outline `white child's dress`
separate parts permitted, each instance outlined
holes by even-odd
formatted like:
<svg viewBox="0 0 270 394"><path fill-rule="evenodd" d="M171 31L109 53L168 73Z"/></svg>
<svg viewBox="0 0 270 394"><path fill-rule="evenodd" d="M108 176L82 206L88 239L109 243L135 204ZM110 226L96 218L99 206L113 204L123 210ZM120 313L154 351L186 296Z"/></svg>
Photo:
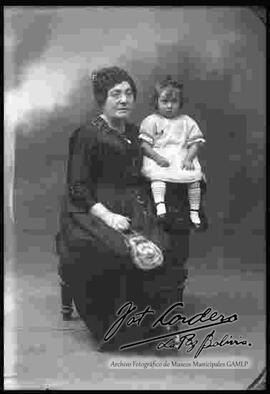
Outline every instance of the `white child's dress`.
<svg viewBox="0 0 270 394"><path fill-rule="evenodd" d="M143 175L153 181L155 180L178 183L189 183L201 180L202 176L201 166L196 156L193 161L195 170L186 170L181 168L190 146L196 142L205 142L203 135L197 123L190 117L186 115L180 115L178 118L168 119L158 114L151 114L142 121L140 128L139 138L143 141L148 142L155 151L167 159L170 163L170 167L161 167L153 160L145 156L143 159L143 164L142 171Z"/></svg>

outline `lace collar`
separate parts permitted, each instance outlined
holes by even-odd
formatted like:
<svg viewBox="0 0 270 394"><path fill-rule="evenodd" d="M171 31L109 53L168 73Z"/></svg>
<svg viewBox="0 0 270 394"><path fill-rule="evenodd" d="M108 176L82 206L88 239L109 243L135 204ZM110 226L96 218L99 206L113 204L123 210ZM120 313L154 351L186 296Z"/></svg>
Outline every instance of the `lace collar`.
<svg viewBox="0 0 270 394"><path fill-rule="evenodd" d="M128 130L130 125L128 124L130 123L126 123L126 128L125 132L121 133L117 131L117 130L113 128L99 115L94 119L90 122L101 131L101 129L109 133L113 133L125 141L129 144L131 144L131 140L128 138L127 133Z"/></svg>

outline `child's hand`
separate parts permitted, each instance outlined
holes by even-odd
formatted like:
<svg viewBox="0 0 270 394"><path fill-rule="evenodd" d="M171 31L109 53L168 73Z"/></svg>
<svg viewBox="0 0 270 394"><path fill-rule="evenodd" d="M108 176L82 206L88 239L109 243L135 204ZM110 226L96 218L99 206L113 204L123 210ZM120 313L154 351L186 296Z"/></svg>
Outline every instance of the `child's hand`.
<svg viewBox="0 0 270 394"><path fill-rule="evenodd" d="M157 164L162 167L169 167L170 165L169 161L166 159L162 157L161 157L157 160Z"/></svg>
<svg viewBox="0 0 270 394"><path fill-rule="evenodd" d="M195 169L194 166L193 162L188 159L185 159L182 165L182 169L189 170L193 170Z"/></svg>

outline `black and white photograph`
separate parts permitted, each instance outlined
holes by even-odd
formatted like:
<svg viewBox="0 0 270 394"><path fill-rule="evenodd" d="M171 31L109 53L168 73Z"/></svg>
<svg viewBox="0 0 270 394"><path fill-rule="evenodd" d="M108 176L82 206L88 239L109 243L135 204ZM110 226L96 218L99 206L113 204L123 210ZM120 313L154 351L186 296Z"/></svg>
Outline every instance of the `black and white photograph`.
<svg viewBox="0 0 270 394"><path fill-rule="evenodd" d="M85 6L5 5L3 9L4 35L4 265L4 390L266 390L266 234L265 230L266 194L266 56L267 8L263 6L208 6L204 5L154 6L89 5Z"/></svg>

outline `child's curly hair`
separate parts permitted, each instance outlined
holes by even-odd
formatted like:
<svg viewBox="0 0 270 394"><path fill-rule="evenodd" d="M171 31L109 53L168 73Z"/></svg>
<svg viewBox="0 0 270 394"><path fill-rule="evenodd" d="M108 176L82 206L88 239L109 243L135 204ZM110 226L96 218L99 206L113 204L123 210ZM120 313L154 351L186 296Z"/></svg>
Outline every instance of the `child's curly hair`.
<svg viewBox="0 0 270 394"><path fill-rule="evenodd" d="M99 106L101 107L105 104L107 97L108 91L113 87L118 84L122 83L123 81L127 81L130 85L134 95L134 99L136 99L137 91L135 83L129 74L123 69L115 66L116 67L106 67L99 70L93 72L91 76L95 98Z"/></svg>
<svg viewBox="0 0 270 394"><path fill-rule="evenodd" d="M157 111L158 107L158 100L162 91L167 90L168 92L168 97L173 91L178 90L179 92L180 102L179 109L182 108L184 100L183 95L183 84L182 84L175 80L169 75L164 80L157 82L155 86L154 85L154 90L153 94L151 98L151 104Z"/></svg>

